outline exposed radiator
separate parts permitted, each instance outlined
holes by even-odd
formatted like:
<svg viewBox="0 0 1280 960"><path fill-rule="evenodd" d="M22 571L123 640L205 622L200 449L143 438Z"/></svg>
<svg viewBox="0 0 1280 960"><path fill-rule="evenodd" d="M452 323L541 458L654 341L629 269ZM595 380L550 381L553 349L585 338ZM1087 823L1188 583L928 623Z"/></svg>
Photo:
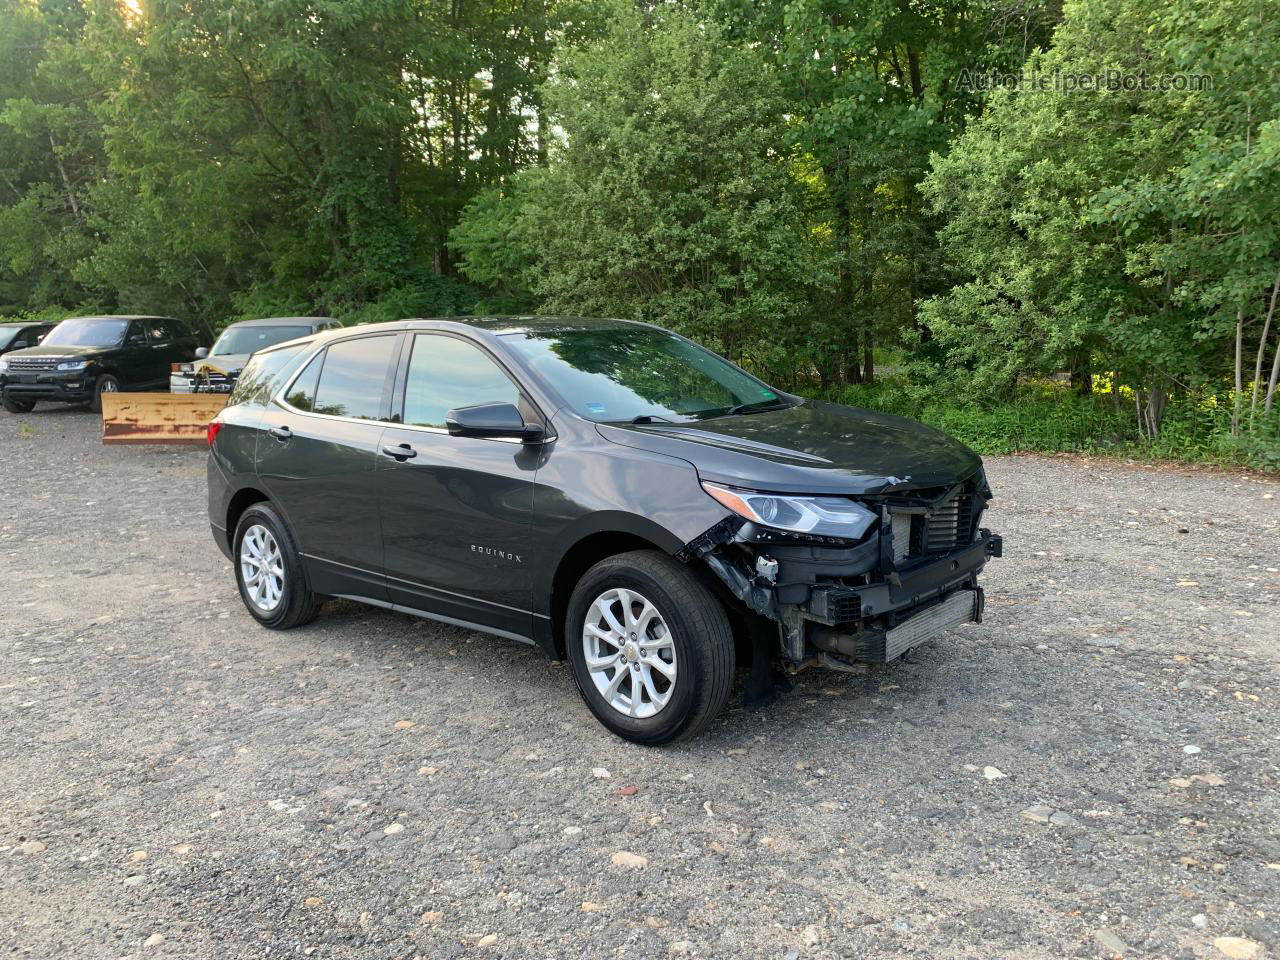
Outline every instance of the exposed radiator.
<svg viewBox="0 0 1280 960"><path fill-rule="evenodd" d="M912 515L907 513L895 512L891 514L891 527L893 542L893 554L895 563L910 555L912 540Z"/></svg>
<svg viewBox="0 0 1280 960"><path fill-rule="evenodd" d="M885 635L885 661L893 660L908 649L953 627L976 620L978 591L961 589L943 601L911 617L899 625L888 630Z"/></svg>

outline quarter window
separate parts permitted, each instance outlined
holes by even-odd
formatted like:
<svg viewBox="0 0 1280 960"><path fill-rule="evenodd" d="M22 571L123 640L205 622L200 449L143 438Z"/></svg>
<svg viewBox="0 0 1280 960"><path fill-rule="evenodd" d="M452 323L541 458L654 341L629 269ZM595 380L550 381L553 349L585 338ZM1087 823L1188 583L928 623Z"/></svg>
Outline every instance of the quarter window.
<svg viewBox="0 0 1280 960"><path fill-rule="evenodd" d="M308 412L313 410L315 402L316 387L324 355L323 351L315 356L294 381L285 397L285 402L297 410Z"/></svg>
<svg viewBox="0 0 1280 960"><path fill-rule="evenodd" d="M244 403L262 404L269 398L273 384L278 383L280 375L295 361L300 359L299 355L305 348L306 344L257 354L251 357L238 379L228 401L228 406ZM314 393L314 378L311 386Z"/></svg>
<svg viewBox="0 0 1280 960"><path fill-rule="evenodd" d="M381 419L384 385L397 339L393 336L377 336L339 342L332 345L326 351L315 396L313 413L371 420Z"/></svg>
<svg viewBox="0 0 1280 960"><path fill-rule="evenodd" d="M510 403L519 406L521 398L518 389L497 364L481 349L465 340L441 335L417 335L414 341L407 378L403 423L410 425L444 428L447 410L489 403Z"/></svg>

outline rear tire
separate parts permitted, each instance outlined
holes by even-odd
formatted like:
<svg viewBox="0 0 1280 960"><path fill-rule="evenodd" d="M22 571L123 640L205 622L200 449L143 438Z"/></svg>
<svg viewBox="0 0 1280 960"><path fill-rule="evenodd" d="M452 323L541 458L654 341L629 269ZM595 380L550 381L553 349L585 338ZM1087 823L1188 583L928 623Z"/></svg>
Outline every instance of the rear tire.
<svg viewBox="0 0 1280 960"><path fill-rule="evenodd" d="M5 393L2 398L2 402L4 409L10 413L17 414L30 413L34 408L37 402L30 400L25 400L13 397Z"/></svg>
<svg viewBox="0 0 1280 960"><path fill-rule="evenodd" d="M110 374L103 374L96 381L92 398L89 403L89 409L95 413L102 413L102 402L101 398L103 393L119 392L120 386L118 378Z"/></svg>
<svg viewBox="0 0 1280 960"><path fill-rule="evenodd" d="M323 604L311 590L295 541L287 526L269 503L257 503L245 510L236 527L232 557L241 598L248 612L261 624L269 629L286 630L313 622Z"/></svg>
<svg viewBox="0 0 1280 960"><path fill-rule="evenodd" d="M605 727L624 739L643 745L663 744L697 735L722 711L730 695L735 671L735 647L729 620L718 598L685 566L659 551L636 551L607 558L591 568L576 587L568 604L565 643L575 681L590 710Z"/></svg>

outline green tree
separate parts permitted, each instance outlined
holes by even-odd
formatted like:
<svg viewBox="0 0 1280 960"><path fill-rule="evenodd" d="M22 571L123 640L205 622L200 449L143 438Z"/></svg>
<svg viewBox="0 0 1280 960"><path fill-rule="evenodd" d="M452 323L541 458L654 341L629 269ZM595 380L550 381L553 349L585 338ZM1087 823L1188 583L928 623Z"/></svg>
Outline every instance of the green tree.
<svg viewBox="0 0 1280 960"><path fill-rule="evenodd" d="M76 46L85 20L85 10L73 0L34 5L23 0L0 0L0 315L44 308L51 304L73 305L86 299L90 292L73 278L73 265L92 240L86 231L88 190L104 175L105 164L98 125L92 113L93 89Z"/></svg>
<svg viewBox="0 0 1280 960"><path fill-rule="evenodd" d="M937 213L948 218L940 240L963 282L925 304L922 311L957 385L973 395L1004 398L1021 378L1069 368L1083 391L1100 370L1131 391L1143 433L1156 434L1170 394L1214 394L1233 374L1243 396L1247 354L1266 367L1280 264L1280 127L1280 32L1262 0L1155 2L1151 0L1074 0L1050 50L1032 57L1027 70L1042 75L1105 75L1106 71L1185 78L1170 90L1013 90L1000 93L944 157L938 155L925 189ZM1198 76L1211 77L1212 89L1198 89Z"/></svg>
<svg viewBox="0 0 1280 960"><path fill-rule="evenodd" d="M983 95L958 83L962 69L977 73L1014 67L1046 36L1056 14L1051 3L996 4L957 0L706 0L698 6L726 25L732 34L758 46L775 66L788 101L788 141L817 187L809 215L829 238L837 259L838 282L831 295L816 305L825 318L814 355L815 370L824 388L873 378L873 348L879 338L914 339L916 300L946 288L948 278L934 239L935 224L917 190L934 152L944 153L970 113L979 108Z"/></svg>
<svg viewBox="0 0 1280 960"><path fill-rule="evenodd" d="M546 92L551 115L564 137L552 147L549 166L531 169L471 205L453 237L466 275L479 282L523 286L545 310L622 316L671 326L715 345L729 355L790 380L809 354L805 342L820 324L809 306L831 278L824 239L807 226L803 186L791 174L781 152L785 106L774 71L756 52L727 40L718 28L670 6L643 12L626 3L617 5L607 38L565 54Z"/></svg>

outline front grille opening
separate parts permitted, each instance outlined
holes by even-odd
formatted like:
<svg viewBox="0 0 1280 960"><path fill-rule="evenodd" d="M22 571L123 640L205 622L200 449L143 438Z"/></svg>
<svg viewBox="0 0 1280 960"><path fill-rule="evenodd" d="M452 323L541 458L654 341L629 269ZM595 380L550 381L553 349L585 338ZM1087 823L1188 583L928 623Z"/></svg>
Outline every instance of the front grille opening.
<svg viewBox="0 0 1280 960"><path fill-rule="evenodd" d="M974 526L980 506L972 492L960 492L934 507L931 513L925 514L896 511L891 514L891 524L895 563L951 552L970 543L973 538Z"/></svg>
<svg viewBox="0 0 1280 960"><path fill-rule="evenodd" d="M958 494L942 504L922 523L922 541L923 551L927 554L944 553L949 552L969 542L971 527L971 512L972 496L968 494Z"/></svg>

